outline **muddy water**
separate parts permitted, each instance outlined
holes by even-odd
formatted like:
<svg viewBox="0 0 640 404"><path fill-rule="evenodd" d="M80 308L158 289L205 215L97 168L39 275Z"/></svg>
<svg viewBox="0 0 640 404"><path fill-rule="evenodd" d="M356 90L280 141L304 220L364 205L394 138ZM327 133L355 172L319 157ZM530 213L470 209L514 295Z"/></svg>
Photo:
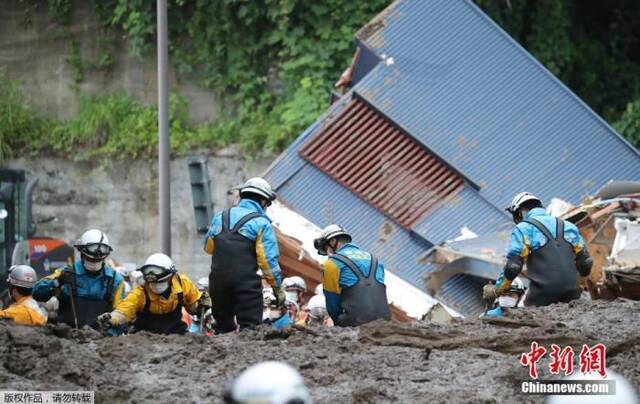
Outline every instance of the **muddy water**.
<svg viewBox="0 0 640 404"><path fill-rule="evenodd" d="M640 333L638 327L640 302L619 300L612 302L581 302L513 313L503 322L489 323L474 319L457 322L447 326L420 323L409 326L384 322L370 324L357 329L313 329L308 331L294 330L290 335L276 334L265 328L236 335L212 337L192 336L158 336L144 333L107 339L90 330L76 331L65 326L25 327L0 323L0 388L23 390L95 390L97 402L139 402L179 400L183 402L219 402L225 384L251 363L270 359L287 361L299 369L316 402L362 403L367 402L542 402L541 396L524 396L519 393L520 381L528 379L528 371L519 364L520 354L528 349L532 339L548 348L552 344L577 346L576 363L580 345L601 342L608 347L608 366L627 377L637 389L640 382ZM547 360L539 364L541 379L550 379Z"/></svg>

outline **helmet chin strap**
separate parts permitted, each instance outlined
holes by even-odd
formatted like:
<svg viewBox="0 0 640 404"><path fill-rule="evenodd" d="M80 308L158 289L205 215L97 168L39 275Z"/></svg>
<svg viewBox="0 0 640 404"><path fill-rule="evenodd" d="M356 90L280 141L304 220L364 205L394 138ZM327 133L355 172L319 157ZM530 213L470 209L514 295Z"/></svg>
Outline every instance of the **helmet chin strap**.
<svg viewBox="0 0 640 404"><path fill-rule="evenodd" d="M522 222L524 216L522 211L520 210L522 209L517 209L512 215L514 223L517 224L521 222Z"/></svg>

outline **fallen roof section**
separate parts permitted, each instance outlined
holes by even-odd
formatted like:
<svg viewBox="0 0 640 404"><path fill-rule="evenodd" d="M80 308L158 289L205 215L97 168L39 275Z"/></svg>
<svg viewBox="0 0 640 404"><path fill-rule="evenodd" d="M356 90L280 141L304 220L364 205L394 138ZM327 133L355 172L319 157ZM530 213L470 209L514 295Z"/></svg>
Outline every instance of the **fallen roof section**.
<svg viewBox="0 0 640 404"><path fill-rule="evenodd" d="M320 229L304 217L277 201L267 209L268 216L272 219L278 239L280 251L280 263L287 276L297 275L303 277L307 283L307 289L311 291L322 282L323 271L322 264L326 258L318 254L313 247L313 239L319 236ZM422 291L405 281L386 269L385 274L385 282L387 289L387 295L392 308L393 318L400 321L421 318L437 301ZM448 309L454 315L459 315L455 311Z"/></svg>

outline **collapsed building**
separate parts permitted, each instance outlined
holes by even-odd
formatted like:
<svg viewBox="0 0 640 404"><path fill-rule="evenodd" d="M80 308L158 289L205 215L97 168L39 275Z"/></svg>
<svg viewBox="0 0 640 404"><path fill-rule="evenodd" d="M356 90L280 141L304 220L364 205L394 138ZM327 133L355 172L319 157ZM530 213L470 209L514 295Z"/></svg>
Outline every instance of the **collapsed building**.
<svg viewBox="0 0 640 404"><path fill-rule="evenodd" d="M360 246L375 253L390 272L410 285L427 300L423 277L439 268L424 254L444 241L457 239L463 227L481 238L509 229L510 219L503 210L515 193L526 190L548 201L554 196L577 205L584 196L592 194L612 179L637 180L640 172L640 154L540 63L469 0L397 0L356 34L353 64L339 81L346 91L336 96L328 111L298 137L265 173L284 204L321 227L334 222L346 226ZM482 271L463 271L441 278L435 296L460 314L473 315L484 309L478 294L487 277L496 277L501 269L497 261ZM498 249L490 254L501 257L505 250Z"/></svg>
<svg viewBox="0 0 640 404"><path fill-rule="evenodd" d="M472 317L485 309L480 292L483 285L500 274L512 223L504 208L516 193L526 190L548 202L555 197L574 205L612 180L639 180L640 153L476 6L471 0L397 0L355 35L356 50L351 65L337 82L343 93L335 93L328 111L307 129L272 163L264 175L277 193L281 211L268 210L278 228L288 216L302 218L302 233L285 231L291 226L280 226L281 264L287 274L302 275L312 287L321 281L323 271L310 243L320 227L336 222L346 227L358 245L375 254L387 269L388 294L397 318L420 318L439 299L450 312ZM198 231L205 232L213 211L204 160L197 158L189 163ZM600 220L598 214L587 211L589 220ZM609 250L597 253L608 258Z"/></svg>

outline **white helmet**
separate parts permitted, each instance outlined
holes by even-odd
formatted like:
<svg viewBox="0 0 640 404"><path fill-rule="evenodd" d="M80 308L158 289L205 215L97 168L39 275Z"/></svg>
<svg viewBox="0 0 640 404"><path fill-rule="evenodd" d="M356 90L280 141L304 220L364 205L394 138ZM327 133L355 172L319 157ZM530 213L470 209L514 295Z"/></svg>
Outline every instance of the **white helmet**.
<svg viewBox="0 0 640 404"><path fill-rule="evenodd" d="M196 286L198 290L203 291L208 291L209 289L209 278L207 277L201 277L197 282Z"/></svg>
<svg viewBox="0 0 640 404"><path fill-rule="evenodd" d="M162 282L166 280L176 273L177 271L171 258L163 253L157 253L148 257L144 264L140 269L146 282Z"/></svg>
<svg viewBox="0 0 640 404"><path fill-rule="evenodd" d="M542 205L541 199L534 195L528 192L521 192L514 196L510 205L506 210L512 213L516 212L525 202L532 201L538 201Z"/></svg>
<svg viewBox="0 0 640 404"><path fill-rule="evenodd" d="M263 298L263 302L264 306L268 306L275 305L276 299L276 297L272 288L270 287L266 287L268 288L263 288L262 292Z"/></svg>
<svg viewBox="0 0 640 404"><path fill-rule="evenodd" d="M328 314L326 307L326 300L324 295L314 295L307 304L307 309L310 316L316 320L321 320L325 318Z"/></svg>
<svg viewBox="0 0 640 404"><path fill-rule="evenodd" d="M311 403L311 398L302 378L296 370L285 362L267 361L252 366L245 370L240 375L225 392L224 399L226 403L257 403L282 404L293 402L303 404Z"/></svg>
<svg viewBox="0 0 640 404"><path fill-rule="evenodd" d="M525 288L524 284L520 278L516 277L512 282L509 287L506 293L498 297L498 306L506 308L513 308L518 306L523 297L525 293ZM516 293L517 297L513 295Z"/></svg>
<svg viewBox="0 0 640 404"><path fill-rule="evenodd" d="M291 276L293 277L288 277L283 280L282 283L282 287L286 290L294 290L299 291L306 292L306 283L302 277L296 276Z"/></svg>
<svg viewBox="0 0 640 404"><path fill-rule="evenodd" d="M514 291L523 293L525 292L525 288L524 284L520 278L516 277L512 282L509 288L510 291Z"/></svg>
<svg viewBox="0 0 640 404"><path fill-rule="evenodd" d="M323 285L322 284L318 284L315 289L314 292L315 295L324 295L323 289Z"/></svg>
<svg viewBox="0 0 640 404"><path fill-rule="evenodd" d="M37 275L34 269L27 265L14 265L9 268L7 282L10 285L23 288L31 289L37 281Z"/></svg>
<svg viewBox="0 0 640 404"><path fill-rule="evenodd" d="M97 229L91 229L86 231L74 245L83 255L95 260L104 260L113 250L105 233Z"/></svg>
<svg viewBox="0 0 640 404"><path fill-rule="evenodd" d="M351 242L352 238L351 236L342 226L335 224L331 224L323 229L319 238L314 239L314 245L319 255L327 255L326 247L328 242L333 238L339 236L346 236Z"/></svg>
<svg viewBox="0 0 640 404"><path fill-rule="evenodd" d="M276 199L276 195L267 181L262 178L258 177L253 177L246 181L239 189L240 196L246 193L258 195L266 199L270 202Z"/></svg>
<svg viewBox="0 0 640 404"><path fill-rule="evenodd" d="M145 282L143 276L142 272L138 270L136 270L129 275L129 281L131 285L132 289L138 286L144 285Z"/></svg>

